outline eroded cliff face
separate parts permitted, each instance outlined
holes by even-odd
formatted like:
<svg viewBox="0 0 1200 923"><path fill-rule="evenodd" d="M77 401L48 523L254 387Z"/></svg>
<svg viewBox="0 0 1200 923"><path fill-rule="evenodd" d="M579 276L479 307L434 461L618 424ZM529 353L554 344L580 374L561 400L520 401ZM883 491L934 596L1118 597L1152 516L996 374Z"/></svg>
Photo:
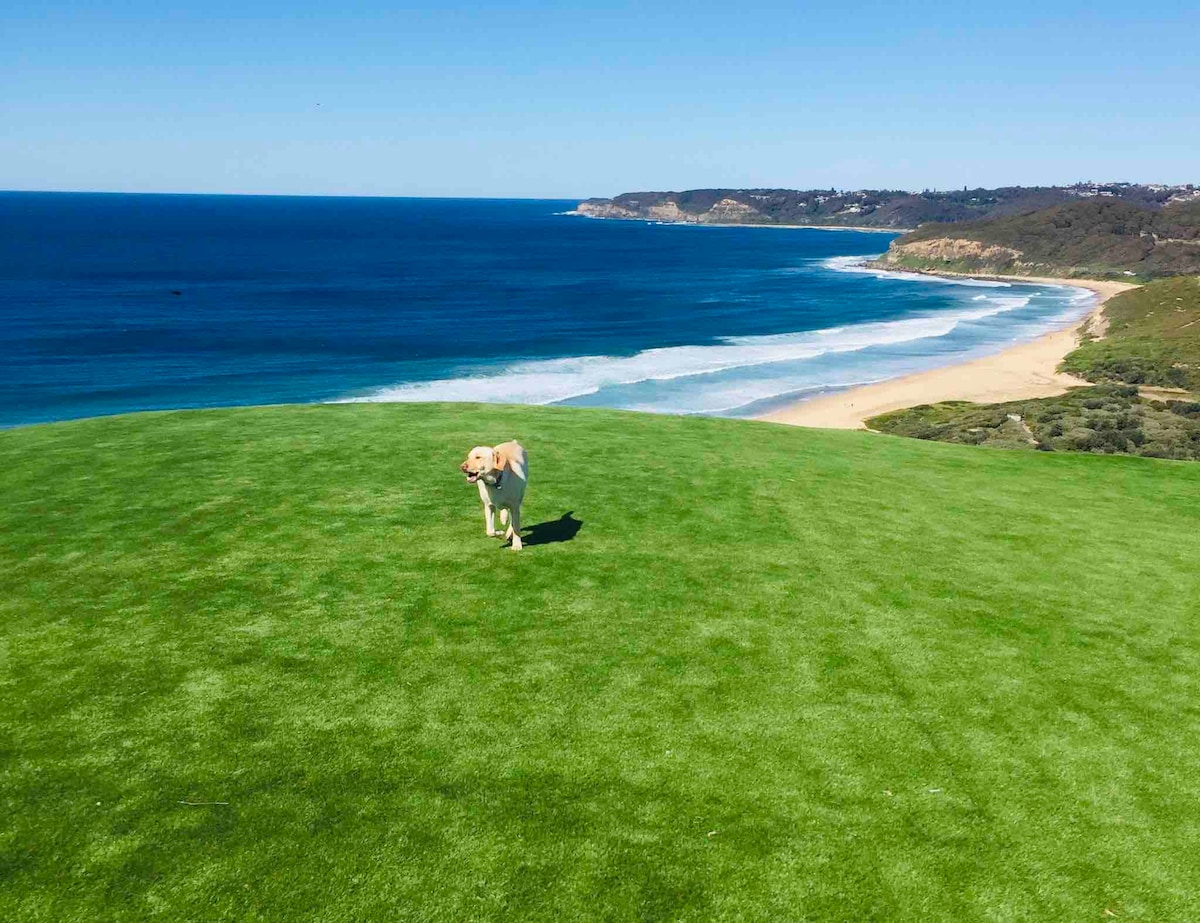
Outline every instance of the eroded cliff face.
<svg viewBox="0 0 1200 923"><path fill-rule="evenodd" d="M598 218L606 218L629 219L641 217L636 210L624 207L611 202L605 201L596 202L584 201L579 204L575 210L577 214Z"/></svg>
<svg viewBox="0 0 1200 923"><path fill-rule="evenodd" d="M763 216L751 206L730 198L723 198L705 211L697 213L683 211L676 202L670 201L647 204L636 203L620 204L610 201L584 201L577 206L576 213L590 217L650 220L704 224L727 223L751 223L764 220Z"/></svg>
<svg viewBox="0 0 1200 923"><path fill-rule="evenodd" d="M1013 248L986 244L971 240L946 237L907 243L893 242L884 258L885 262L899 265L926 264L933 266L940 264L953 264L999 272L1019 272L1027 267L1022 261L1022 251Z"/></svg>
<svg viewBox="0 0 1200 923"><path fill-rule="evenodd" d="M678 207L677 203L673 202L664 203L650 206L646 211L649 217L654 220L673 221L679 221L688 220L689 216Z"/></svg>
<svg viewBox="0 0 1200 923"><path fill-rule="evenodd" d="M694 222L698 221L699 216L683 212L676 203L671 201L643 206L637 205L624 205L612 202L602 201L597 202L585 201L577 206L576 213L590 217Z"/></svg>
<svg viewBox="0 0 1200 923"><path fill-rule="evenodd" d="M701 216L702 223L745 223L763 219L761 213L749 205L730 198L724 198L716 203L712 208Z"/></svg>

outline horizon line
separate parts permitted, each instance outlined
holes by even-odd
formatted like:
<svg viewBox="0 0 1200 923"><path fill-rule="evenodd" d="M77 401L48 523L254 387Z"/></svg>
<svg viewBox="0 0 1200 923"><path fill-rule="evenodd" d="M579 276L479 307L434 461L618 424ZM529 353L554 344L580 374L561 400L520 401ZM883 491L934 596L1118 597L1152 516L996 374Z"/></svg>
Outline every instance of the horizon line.
<svg viewBox="0 0 1200 923"><path fill-rule="evenodd" d="M822 192L828 190L838 194L877 193L903 193L909 195L952 193L961 191L1011 189L1068 189L1083 186L1162 186L1170 188L1197 188L1197 183L1076 180L1072 183L1024 185L1018 184L994 186L968 186L939 189L930 187L919 190L896 187L811 187L807 188L780 186L701 186L678 189L631 189L608 196L599 195L579 196L479 195L424 195L377 193L267 192L218 192L162 190L54 189L0 188L0 195L38 194L43 195L102 195L207 196L261 198L332 198L371 199L536 201L580 202L593 199L612 199L622 195L651 193L663 195L672 195L698 191L751 191Z"/></svg>

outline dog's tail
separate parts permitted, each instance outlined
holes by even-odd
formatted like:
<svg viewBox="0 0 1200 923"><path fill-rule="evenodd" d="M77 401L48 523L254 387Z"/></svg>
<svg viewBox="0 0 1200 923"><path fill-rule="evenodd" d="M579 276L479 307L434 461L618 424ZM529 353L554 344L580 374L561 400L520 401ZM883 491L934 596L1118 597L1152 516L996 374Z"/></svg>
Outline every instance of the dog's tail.
<svg viewBox="0 0 1200 923"><path fill-rule="evenodd" d="M509 510L505 508L500 510L500 519L501 525L507 526L509 519Z"/></svg>

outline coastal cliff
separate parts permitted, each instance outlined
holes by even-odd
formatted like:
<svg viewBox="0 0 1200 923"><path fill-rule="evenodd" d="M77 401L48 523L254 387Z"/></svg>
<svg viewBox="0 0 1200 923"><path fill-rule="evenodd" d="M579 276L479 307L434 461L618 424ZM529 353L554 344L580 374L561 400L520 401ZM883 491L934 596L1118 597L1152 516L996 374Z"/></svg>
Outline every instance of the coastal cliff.
<svg viewBox="0 0 1200 923"><path fill-rule="evenodd" d="M941 237L930 240L922 240L895 246L889 250L888 259L912 258L916 260L960 263L970 261L978 265L1007 268L1020 263L1022 252L1013 248L986 244L974 240Z"/></svg>
<svg viewBox="0 0 1200 923"><path fill-rule="evenodd" d="M576 210L578 214L596 218L653 220L682 223L713 224L754 224L777 223L751 205L729 196L715 202L704 211L690 212L681 209L677 201L669 199L654 201L644 205L637 199L623 201L613 200L587 200L579 204Z"/></svg>

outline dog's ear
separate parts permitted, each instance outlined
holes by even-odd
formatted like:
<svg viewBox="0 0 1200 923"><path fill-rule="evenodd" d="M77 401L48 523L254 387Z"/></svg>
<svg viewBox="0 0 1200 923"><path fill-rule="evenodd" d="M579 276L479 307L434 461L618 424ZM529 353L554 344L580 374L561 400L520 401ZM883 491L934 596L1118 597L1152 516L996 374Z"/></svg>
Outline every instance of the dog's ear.
<svg viewBox="0 0 1200 923"><path fill-rule="evenodd" d="M502 471L508 466L509 460L505 453L498 448L493 448L494 470Z"/></svg>

